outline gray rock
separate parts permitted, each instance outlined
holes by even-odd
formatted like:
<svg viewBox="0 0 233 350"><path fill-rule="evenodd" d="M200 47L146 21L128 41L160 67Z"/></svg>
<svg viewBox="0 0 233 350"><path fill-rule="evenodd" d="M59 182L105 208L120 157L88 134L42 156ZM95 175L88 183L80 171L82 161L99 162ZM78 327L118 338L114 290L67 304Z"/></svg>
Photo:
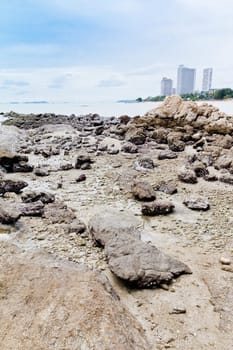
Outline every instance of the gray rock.
<svg viewBox="0 0 233 350"><path fill-rule="evenodd" d="M128 143L124 143L122 146L121 151L125 153L137 153L138 151L138 147L134 144L130 142L126 142Z"/></svg>
<svg viewBox="0 0 233 350"><path fill-rule="evenodd" d="M29 192L24 192L21 197L21 198L24 203L30 203L40 201L45 204L51 203L55 201L55 195L54 195L50 193L42 192L31 191Z"/></svg>
<svg viewBox="0 0 233 350"><path fill-rule="evenodd" d="M154 190L152 186L147 182L143 181L139 181L141 182L135 182L132 186L132 193L135 198L141 201L152 201L156 199L156 195Z"/></svg>
<svg viewBox="0 0 233 350"><path fill-rule="evenodd" d="M163 283L169 283L173 278L185 273L191 273L189 267L181 262L163 253L155 247L132 237L128 235L125 236L117 237L109 242L106 248L106 252L110 269L115 275L131 285L141 288L150 288L158 286Z"/></svg>
<svg viewBox="0 0 233 350"><path fill-rule="evenodd" d="M160 160L169 159L173 159L177 158L177 154L174 152L170 150L164 150L160 152L159 151L158 158Z"/></svg>
<svg viewBox="0 0 233 350"><path fill-rule="evenodd" d="M177 193L177 187L175 183L171 182L162 182L153 187L156 191L160 191L170 195Z"/></svg>
<svg viewBox="0 0 233 350"><path fill-rule="evenodd" d="M143 130L143 129L132 127L126 132L125 139L125 140L132 143L136 145L140 145L144 144L146 140L146 136Z"/></svg>
<svg viewBox="0 0 233 350"><path fill-rule="evenodd" d="M153 160L151 158L147 157L143 157L138 159L137 159L134 164L134 167L135 169L140 171L141 170L150 170L154 169L155 166Z"/></svg>
<svg viewBox="0 0 233 350"><path fill-rule="evenodd" d="M220 174L218 180L219 178L219 181L224 183L233 185L233 175L229 173L222 173L224 174Z"/></svg>
<svg viewBox="0 0 233 350"><path fill-rule="evenodd" d="M188 183L194 184L197 183L197 177L194 171L194 170L186 168L182 168L182 170L181 168L178 174L178 179L183 182Z"/></svg>
<svg viewBox="0 0 233 350"><path fill-rule="evenodd" d="M198 210L207 211L210 207L208 201L204 198L190 198L183 201L183 203L190 209L194 210Z"/></svg>
<svg viewBox="0 0 233 350"><path fill-rule="evenodd" d="M90 157L90 156L86 154L82 154L78 156L75 163L75 167L76 169L80 169L84 170L92 168L91 167L91 163L93 163L93 162Z"/></svg>
<svg viewBox="0 0 233 350"><path fill-rule="evenodd" d="M13 224L20 218L21 214L21 212L15 208L9 206L2 202L0 204L0 223L3 224Z"/></svg>
<svg viewBox="0 0 233 350"><path fill-rule="evenodd" d="M22 216L42 216L44 212L44 204L40 201L36 201L38 202L28 203L27 204L22 206L20 210L21 210Z"/></svg>
<svg viewBox="0 0 233 350"><path fill-rule="evenodd" d="M27 183L23 181L19 181L7 180L0 179L0 195L4 195L7 192L13 192L17 194L19 194L23 188L24 188L29 185Z"/></svg>
<svg viewBox="0 0 233 350"><path fill-rule="evenodd" d="M48 168L46 167L42 167L42 166L40 167L36 167L34 170L35 175L42 177L49 176L49 172L50 173Z"/></svg>
<svg viewBox="0 0 233 350"><path fill-rule="evenodd" d="M143 215L148 216L166 215L172 213L174 209L174 207L173 203L165 201L157 201L149 203L144 203L141 210Z"/></svg>
<svg viewBox="0 0 233 350"><path fill-rule="evenodd" d="M140 222L134 215L129 214L112 212L106 209L107 210L102 210L97 214L90 220L88 225L90 233L94 241L99 245L104 247L110 240L117 236L131 235L139 239L140 238L140 234L139 230Z"/></svg>

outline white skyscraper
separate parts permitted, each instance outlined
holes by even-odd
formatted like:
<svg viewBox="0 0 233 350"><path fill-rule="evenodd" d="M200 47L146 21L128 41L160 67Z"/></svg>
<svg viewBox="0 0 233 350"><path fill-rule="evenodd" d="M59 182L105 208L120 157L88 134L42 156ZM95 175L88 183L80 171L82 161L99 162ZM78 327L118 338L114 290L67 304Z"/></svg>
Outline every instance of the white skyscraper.
<svg viewBox="0 0 233 350"><path fill-rule="evenodd" d="M168 96L172 95L173 83L172 79L169 79L165 77L161 80L161 96Z"/></svg>
<svg viewBox="0 0 233 350"><path fill-rule="evenodd" d="M212 79L213 69L211 68L207 68L203 70L203 78L202 87L202 91L206 91L206 92L210 90L211 88L212 83Z"/></svg>
<svg viewBox="0 0 233 350"><path fill-rule="evenodd" d="M182 65L181 64L178 68L177 75L177 93L178 95L189 94L194 93L195 84L195 80L196 70L192 68L188 68Z"/></svg>

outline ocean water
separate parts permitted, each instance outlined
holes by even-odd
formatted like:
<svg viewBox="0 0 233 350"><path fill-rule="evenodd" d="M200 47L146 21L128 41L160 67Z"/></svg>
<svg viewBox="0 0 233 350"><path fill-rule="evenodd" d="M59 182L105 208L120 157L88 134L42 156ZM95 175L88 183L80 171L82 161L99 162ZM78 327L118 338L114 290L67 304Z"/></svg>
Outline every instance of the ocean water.
<svg viewBox="0 0 233 350"><path fill-rule="evenodd" d="M19 113L51 113L68 115L73 114L79 115L83 115L91 113L97 113L102 116L109 117L114 116L118 116L126 114L130 116L143 115L148 111L159 106L161 102L130 103L105 102L101 102L93 103L94 102L86 104L70 103L48 103L44 104L34 103L20 104L22 103L12 104L0 104L0 112L6 113L12 111ZM233 115L233 100L229 100L227 101L211 101L210 104L212 104L219 108L221 111L231 115ZM0 122L5 118L0 115Z"/></svg>

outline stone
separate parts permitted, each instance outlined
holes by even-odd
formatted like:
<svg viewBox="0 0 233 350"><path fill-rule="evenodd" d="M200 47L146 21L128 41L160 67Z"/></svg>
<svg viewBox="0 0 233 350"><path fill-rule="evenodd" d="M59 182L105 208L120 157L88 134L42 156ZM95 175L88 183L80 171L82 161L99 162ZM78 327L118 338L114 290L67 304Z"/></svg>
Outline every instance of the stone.
<svg viewBox="0 0 233 350"><path fill-rule="evenodd" d="M224 265L230 265L231 264L231 260L228 258L224 257L220 257L219 262Z"/></svg>
<svg viewBox="0 0 233 350"><path fill-rule="evenodd" d="M22 216L42 216L44 212L44 203L40 202L42 201L38 201L36 202L28 203L23 206L21 206L20 210L22 214Z"/></svg>
<svg viewBox="0 0 233 350"><path fill-rule="evenodd" d="M4 196L4 194L8 192L12 192L18 194L22 191L21 190L28 186L28 185L26 182L22 181L17 181L0 179L0 195Z"/></svg>
<svg viewBox="0 0 233 350"><path fill-rule="evenodd" d="M92 168L91 167L91 163L93 163L93 162L90 157L90 156L86 154L82 154L78 156L75 163L75 167L76 169L80 169L84 170Z"/></svg>
<svg viewBox="0 0 233 350"><path fill-rule="evenodd" d="M138 151L138 147L134 144L130 142L126 142L128 143L124 143L121 148L121 151L125 153L137 153Z"/></svg>
<svg viewBox="0 0 233 350"><path fill-rule="evenodd" d="M186 308L183 306L176 306L168 313L171 314L185 314L186 312Z"/></svg>
<svg viewBox="0 0 233 350"><path fill-rule="evenodd" d="M19 210L12 206L7 205L6 203L1 201L0 204L0 223L3 224L9 225L10 224L14 224L20 218L21 214L21 213Z"/></svg>
<svg viewBox="0 0 233 350"><path fill-rule="evenodd" d="M51 193L46 192L34 191L26 191L22 194L21 198L24 203L31 203L39 201L45 204L51 203L55 201L55 195Z"/></svg>
<svg viewBox="0 0 233 350"><path fill-rule="evenodd" d="M88 226L91 236L95 243L103 247L112 239L117 236L122 236L126 235L135 237L140 238L140 234L139 229L141 222L134 215L126 213L115 212L110 210L106 208L106 210L102 209L96 215L90 219Z"/></svg>
<svg viewBox="0 0 233 350"><path fill-rule="evenodd" d="M140 288L152 288L162 284L171 282L173 278L184 273L191 273L191 272L187 265L163 253L154 246L150 245L131 236L127 235L124 236L116 237L107 243L106 252L109 266L111 270L116 276L125 281L129 285Z"/></svg>
<svg viewBox="0 0 233 350"><path fill-rule="evenodd" d="M180 169L178 173L178 179L183 182L193 184L197 183L197 177L194 171L195 170L190 169L183 167L185 168Z"/></svg>
<svg viewBox="0 0 233 350"><path fill-rule="evenodd" d="M22 349L26 350L53 349L67 349L135 350L148 350L150 346L141 325L135 319L119 299L106 276L88 269L81 265L68 262L63 264L44 255L16 256L8 253L6 257L0 257L1 269L1 293L3 290L6 296L1 298L1 311L0 316L1 330L1 349ZM9 315L14 315L14 322L10 319Z"/></svg>
<svg viewBox="0 0 233 350"><path fill-rule="evenodd" d="M155 202L148 203L144 203L141 210L142 214L146 216L147 216L166 215L172 213L175 207L173 203L165 201L153 201Z"/></svg>
<svg viewBox="0 0 233 350"><path fill-rule="evenodd" d="M59 170L65 171L73 169L73 165L70 163L63 163L65 164L61 164Z"/></svg>
<svg viewBox="0 0 233 350"><path fill-rule="evenodd" d="M192 163L192 168L194 171L197 177L203 177L207 175L208 175L209 172L205 164L204 164L200 161L196 160L196 161Z"/></svg>
<svg viewBox="0 0 233 350"><path fill-rule="evenodd" d="M196 210L206 211L209 210L210 206L208 200L207 200L204 198L189 198L183 201L183 202L189 209Z"/></svg>
<svg viewBox="0 0 233 350"><path fill-rule="evenodd" d="M135 199L137 199L141 201L152 201L156 199L156 195L154 190L152 186L148 182L142 181L138 181L140 182L135 182L132 186L132 193Z"/></svg>
<svg viewBox="0 0 233 350"><path fill-rule="evenodd" d="M63 224L63 223L67 224L71 224L76 218L76 216L73 210L67 207L68 206L61 202L56 202L46 205L44 209L43 218L45 218L49 224Z"/></svg>
<svg viewBox="0 0 233 350"><path fill-rule="evenodd" d="M40 167L36 167L34 170L34 174L37 176L43 177L48 176L49 176L49 172L50 173L48 168L46 167L38 166Z"/></svg>
<svg viewBox="0 0 233 350"><path fill-rule="evenodd" d="M132 127L130 127L126 133L125 136L125 140L128 142L130 142L136 145L140 145L144 144L146 140L146 136L143 130L143 129Z"/></svg>
<svg viewBox="0 0 233 350"><path fill-rule="evenodd" d="M76 182L82 182L86 180L86 175L85 174L81 174L76 180Z"/></svg>
<svg viewBox="0 0 233 350"><path fill-rule="evenodd" d="M153 187L156 191L160 191L170 195L177 193L177 185L173 182L162 182Z"/></svg>
<svg viewBox="0 0 233 350"><path fill-rule="evenodd" d="M174 152L170 150L162 150L164 151L160 151L158 155L158 159L160 160L169 159L173 159L177 158L177 154Z"/></svg>
<svg viewBox="0 0 233 350"><path fill-rule="evenodd" d="M151 158L147 157L142 157L138 159L137 159L134 164L134 167L135 169L140 171L140 170L144 171L145 170L150 170L154 169L155 166L153 160Z"/></svg>
<svg viewBox="0 0 233 350"><path fill-rule="evenodd" d="M219 181L227 184L233 185L233 175L229 173L222 173L224 174L220 174L218 178Z"/></svg>
<svg viewBox="0 0 233 350"><path fill-rule="evenodd" d="M33 166L24 161L20 161L22 162L14 163L12 168L12 172L24 172L22 173L32 172L34 168Z"/></svg>

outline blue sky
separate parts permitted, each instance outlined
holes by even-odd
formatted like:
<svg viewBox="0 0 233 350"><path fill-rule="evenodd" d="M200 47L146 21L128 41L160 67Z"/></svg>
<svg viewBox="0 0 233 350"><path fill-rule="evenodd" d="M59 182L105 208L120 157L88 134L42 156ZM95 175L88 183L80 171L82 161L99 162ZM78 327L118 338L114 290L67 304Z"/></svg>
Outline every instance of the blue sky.
<svg viewBox="0 0 233 350"><path fill-rule="evenodd" d="M197 77L196 88L201 88L201 77L203 68L211 66L214 70L213 83L214 87L233 87L233 47L232 43L233 31L233 4L232 0L122 0L115 1L104 0L2 0L0 4L0 101L25 100L74 101L81 102L92 100L113 100L160 94L160 81L163 76L171 77L176 85L176 69L179 64L197 68Z"/></svg>

